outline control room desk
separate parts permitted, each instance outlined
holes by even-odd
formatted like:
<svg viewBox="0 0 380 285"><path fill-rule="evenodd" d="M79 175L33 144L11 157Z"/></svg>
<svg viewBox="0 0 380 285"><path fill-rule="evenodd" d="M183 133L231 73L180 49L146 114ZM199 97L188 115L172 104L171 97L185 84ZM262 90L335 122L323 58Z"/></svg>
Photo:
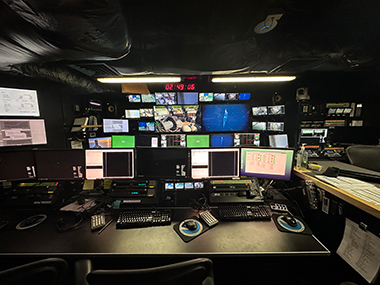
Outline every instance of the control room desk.
<svg viewBox="0 0 380 285"><path fill-rule="evenodd" d="M316 186L330 193L348 203L364 211L377 218L380 218L380 205L375 205L351 194L343 190L331 185L316 178L315 175L320 175L329 167L336 167L341 169L371 174L378 175L380 176L379 172L369 170L349 164L337 161L325 160L317 160L318 164L322 167L322 171L310 170L301 171L294 168L294 174L302 179L307 180L312 180Z"/></svg>
<svg viewBox="0 0 380 285"><path fill-rule="evenodd" d="M37 212L21 211L11 211L0 213L0 219L11 221L8 225L0 231L0 256L14 255L39 255L52 256L71 255L75 256L98 255L102 256L109 255L124 255L129 257L196 256L214 257L220 256L327 256L331 253L312 235L308 235L279 232L273 221L231 222L222 221L216 226L186 244L173 229L173 225L192 216L197 212L189 209L172 209L172 225L165 226L117 230L115 224L118 215L117 211L111 215L114 222L100 234L90 231L90 225L78 230L60 233L56 228L56 222L59 212L46 212L49 218L35 228L21 231L15 229L15 224ZM107 215L107 221L111 218Z"/></svg>

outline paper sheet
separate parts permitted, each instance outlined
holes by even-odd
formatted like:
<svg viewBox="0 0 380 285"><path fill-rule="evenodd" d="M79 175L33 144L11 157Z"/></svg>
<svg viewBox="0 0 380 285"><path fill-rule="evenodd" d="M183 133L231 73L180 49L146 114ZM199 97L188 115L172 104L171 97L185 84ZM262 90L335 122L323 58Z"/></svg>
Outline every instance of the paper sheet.
<svg viewBox="0 0 380 285"><path fill-rule="evenodd" d="M341 243L336 253L341 256L345 261L370 283L373 283L378 273L380 266L380 238L369 232L359 228L359 225L348 219L346 219L346 223L344 235Z"/></svg>
<svg viewBox="0 0 380 285"><path fill-rule="evenodd" d="M82 205L78 204L78 202L76 201L61 208L60 210L63 211L80 212L84 212L84 211L89 209L96 205L95 199L86 199L84 204Z"/></svg>

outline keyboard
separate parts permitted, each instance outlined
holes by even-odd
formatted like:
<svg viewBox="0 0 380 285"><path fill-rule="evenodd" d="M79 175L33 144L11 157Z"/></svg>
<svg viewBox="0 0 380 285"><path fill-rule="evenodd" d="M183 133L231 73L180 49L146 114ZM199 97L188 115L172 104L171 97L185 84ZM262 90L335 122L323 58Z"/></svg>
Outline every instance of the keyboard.
<svg viewBox="0 0 380 285"><path fill-rule="evenodd" d="M139 228L155 226L162 226L171 224L171 209L164 209L162 210L131 210L120 212L119 216L116 223L116 228L118 229Z"/></svg>
<svg viewBox="0 0 380 285"><path fill-rule="evenodd" d="M225 220L242 221L265 220L270 220L271 217L265 205L228 205L224 206L220 206L218 207L220 219Z"/></svg>

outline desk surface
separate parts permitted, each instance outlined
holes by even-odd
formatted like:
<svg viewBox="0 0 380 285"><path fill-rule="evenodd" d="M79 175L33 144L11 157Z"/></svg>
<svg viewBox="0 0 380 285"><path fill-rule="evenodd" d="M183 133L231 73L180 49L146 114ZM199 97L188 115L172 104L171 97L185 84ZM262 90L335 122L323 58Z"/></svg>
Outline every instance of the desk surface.
<svg viewBox="0 0 380 285"><path fill-rule="evenodd" d="M331 185L316 178L315 175L320 175L329 167L335 167L346 170L354 171L371 174L380 175L380 173L375 171L368 170L363 168L337 161L319 160L318 164L322 166L322 171L310 170L303 171L295 169L294 170L295 175L305 180L312 180L316 186L328 192L358 208L376 217L376 218L380 218L380 205L376 205L369 202L351 194L343 190Z"/></svg>
<svg viewBox="0 0 380 285"><path fill-rule="evenodd" d="M261 256L297 255L312 256L326 256L331 253L312 235L279 232L273 221L227 222L222 221L216 226L186 244L173 229L174 224L197 213L193 210L187 209L175 209L173 213L172 225L155 227L117 230L114 222L100 234L96 232L91 232L89 224L81 229L69 232L59 233L55 226L58 214L57 212L47 213L49 218L38 226L28 230L21 231L14 229L17 223L35 213L24 211L17 211L0 214L0 220L9 220L10 224L0 231L0 255L91 255L95 254L100 255L155 256L191 255L212 256L234 255ZM112 217L115 221L117 217L117 212L107 217L107 221Z"/></svg>

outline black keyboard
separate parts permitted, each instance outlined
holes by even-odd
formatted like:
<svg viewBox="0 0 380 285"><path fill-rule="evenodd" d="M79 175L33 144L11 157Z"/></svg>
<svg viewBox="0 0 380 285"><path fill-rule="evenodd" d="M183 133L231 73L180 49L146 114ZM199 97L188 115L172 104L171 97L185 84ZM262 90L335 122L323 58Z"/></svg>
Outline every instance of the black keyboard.
<svg viewBox="0 0 380 285"><path fill-rule="evenodd" d="M265 205L228 205L226 206L218 206L220 218L223 220L243 221L262 220L270 220L271 217Z"/></svg>
<svg viewBox="0 0 380 285"><path fill-rule="evenodd" d="M171 224L171 209L164 209L162 210L131 210L120 212L118 219L116 223L116 229L138 228L169 225Z"/></svg>

